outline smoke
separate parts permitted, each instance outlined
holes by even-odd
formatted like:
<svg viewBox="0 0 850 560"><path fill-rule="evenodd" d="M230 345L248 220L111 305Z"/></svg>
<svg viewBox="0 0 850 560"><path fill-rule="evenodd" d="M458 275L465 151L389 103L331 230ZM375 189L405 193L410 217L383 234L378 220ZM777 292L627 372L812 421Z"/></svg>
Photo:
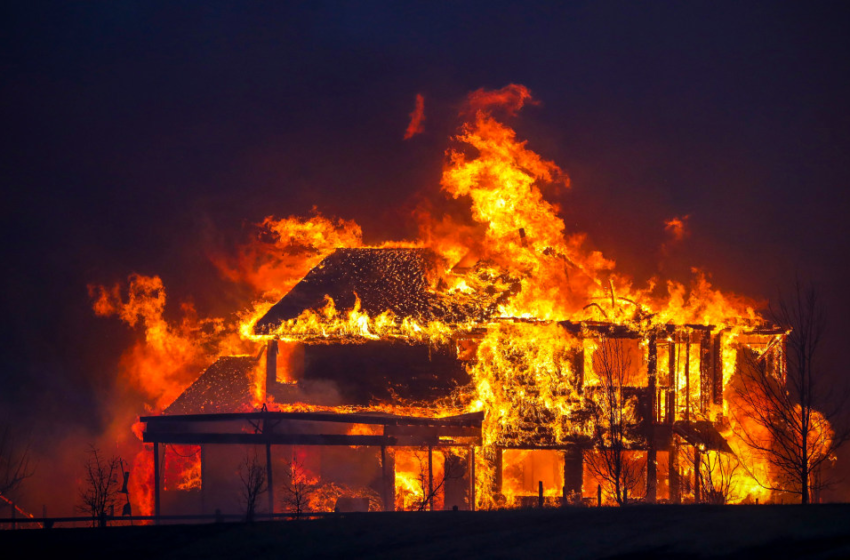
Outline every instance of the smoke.
<svg viewBox="0 0 850 560"><path fill-rule="evenodd" d="M407 140L418 134L423 132L424 129L422 124L425 119L424 112L424 98L422 94L417 94L415 100L415 108L410 114L410 122L405 132L404 139Z"/></svg>
<svg viewBox="0 0 850 560"><path fill-rule="evenodd" d="M685 240L691 236L691 230L689 222L691 215L684 215L675 217L664 221L665 241L661 244L660 251L660 255L659 270L669 273L673 273L676 265L671 258L674 254L674 250L682 246Z"/></svg>
<svg viewBox="0 0 850 560"><path fill-rule="evenodd" d="M494 109L501 109L511 116L515 116L520 109L527 103L537 105L538 101L533 100L531 91L523 85L511 84L497 90L486 90L481 88L469 94L466 105L463 112L490 112Z"/></svg>
<svg viewBox="0 0 850 560"><path fill-rule="evenodd" d="M665 221L665 231L668 235L670 237L671 243L677 243L682 241L690 235L689 221L690 215L683 215L685 216L671 218L670 220Z"/></svg>
<svg viewBox="0 0 850 560"><path fill-rule="evenodd" d="M238 248L235 255L229 251L218 249L209 251L208 256L223 278L231 283L247 286L251 290L253 299L262 296L277 300L290 290L294 285L326 256L339 247L359 247L362 243L361 227L353 221L325 217L314 208L311 217L291 217L279 219L267 217L255 227L249 240Z"/></svg>

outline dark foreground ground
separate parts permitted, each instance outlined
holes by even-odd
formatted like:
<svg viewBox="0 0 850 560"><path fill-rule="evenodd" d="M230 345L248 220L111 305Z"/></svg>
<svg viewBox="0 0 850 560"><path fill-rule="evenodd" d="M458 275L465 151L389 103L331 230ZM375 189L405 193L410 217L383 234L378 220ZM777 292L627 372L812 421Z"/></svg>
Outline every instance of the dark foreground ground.
<svg viewBox="0 0 850 560"><path fill-rule="evenodd" d="M0 530L0 558L111 558L121 560L148 558L210 559L239 558L431 558L436 559L465 558L717 558L850 558L850 505L804 506L639 506L623 508L481 512L395 513L348 514L320 520L261 522L251 525L233 523L150 527L112 527L105 529Z"/></svg>

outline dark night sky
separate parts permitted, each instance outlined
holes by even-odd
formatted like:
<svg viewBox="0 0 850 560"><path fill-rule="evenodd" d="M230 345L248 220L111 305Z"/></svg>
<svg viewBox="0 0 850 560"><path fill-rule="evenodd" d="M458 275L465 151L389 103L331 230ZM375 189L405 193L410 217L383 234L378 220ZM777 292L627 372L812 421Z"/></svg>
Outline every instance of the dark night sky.
<svg viewBox="0 0 850 560"><path fill-rule="evenodd" d="M2 248L0 411L47 416L33 428L58 439L71 432L95 434L107 420L100 402L112 389L117 359L134 334L112 320L95 318L85 285L119 281L132 272L162 275L172 302L193 298L199 309L216 315L233 311L234 296L207 260L207 248L214 243L234 245L244 237L244 227L269 215L305 214L316 204L324 213L357 220L370 240L411 233L409 214L419 192L436 192L448 138L458 125L457 110L469 90L524 83L541 102L510 122L532 148L562 166L572 178L572 189L556 195L570 231L588 231L593 243L641 281L659 271L664 219L689 213L693 235L662 264L673 276L695 265L711 272L718 287L765 300L799 273L821 284L833 318L850 316L850 269L846 263L850 133L850 7L842 2L570 2L564 7L501 3L278 2L243 4L210 1L195 4L167 2L5 3L2 9L0 108L4 145L0 157ZM425 95L425 133L407 141L401 140L417 93ZM828 352L837 354L848 331L835 321Z"/></svg>

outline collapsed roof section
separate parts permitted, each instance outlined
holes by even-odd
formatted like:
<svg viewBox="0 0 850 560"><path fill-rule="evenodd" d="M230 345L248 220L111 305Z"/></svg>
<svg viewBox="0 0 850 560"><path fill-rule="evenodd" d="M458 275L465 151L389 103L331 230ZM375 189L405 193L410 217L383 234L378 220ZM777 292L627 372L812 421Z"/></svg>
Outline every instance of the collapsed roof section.
<svg viewBox="0 0 850 560"><path fill-rule="evenodd" d="M481 322L494 315L499 294L468 296L454 294L450 297L441 293L446 285L441 281L437 255L426 249L343 248L335 251L314 268L255 324L254 330L257 335L273 334L284 322L295 320L306 311L323 309L329 297L338 311L351 310L359 297L361 311L373 317L389 311L400 319L410 318L422 322L440 321L446 323Z"/></svg>
<svg viewBox="0 0 850 560"><path fill-rule="evenodd" d="M253 410L254 370L259 361L253 356L225 356L220 358L208 368L170 405L163 410L164 415L219 413Z"/></svg>

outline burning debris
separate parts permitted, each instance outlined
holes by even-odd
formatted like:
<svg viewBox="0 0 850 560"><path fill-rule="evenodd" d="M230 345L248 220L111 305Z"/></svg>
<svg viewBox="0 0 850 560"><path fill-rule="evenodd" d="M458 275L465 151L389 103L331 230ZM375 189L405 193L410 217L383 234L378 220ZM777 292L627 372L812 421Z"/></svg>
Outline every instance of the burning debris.
<svg viewBox="0 0 850 560"><path fill-rule="evenodd" d="M761 449L741 437L744 405L735 390L753 356L776 384L785 381L785 331L765 322L744 299L719 293L699 274L690 289L673 281L637 288L598 252L585 249L583 233L567 233L556 206L544 200L541 184L569 186L564 172L529 149L496 115L516 113L533 98L525 87L513 85L495 92L475 91L463 113L468 117L449 154L441 185L450 196L469 201L471 222L420 211L421 235L417 241L362 248L359 226L320 217L264 221L270 240L245 249L234 263L218 263L227 276L253 285L262 297L237 326L214 322L214 331L184 327L178 332L163 322L164 291L153 280L136 277L138 287L124 303L117 291L94 290L99 314L117 313L130 324L144 317L149 339L167 354L171 337L184 348L190 332L207 333L177 365L137 348L128 358L135 376L144 379L143 360L170 388L153 391L162 414L145 416L143 438L156 459L146 482L135 489L143 508L160 510L160 459L180 446L199 449L189 467L203 508L222 507L212 496L214 488L232 490L233 446L264 448L269 512L296 501L299 508L429 509L515 507L536 503L723 502L768 501L776 474ZM192 385L170 374L198 361L202 353L212 364ZM275 501L274 482L282 476L298 496ZM677 240L686 234L686 217L667 226ZM822 422L812 428L828 435L829 425ZM150 461L147 449L136 462Z"/></svg>

